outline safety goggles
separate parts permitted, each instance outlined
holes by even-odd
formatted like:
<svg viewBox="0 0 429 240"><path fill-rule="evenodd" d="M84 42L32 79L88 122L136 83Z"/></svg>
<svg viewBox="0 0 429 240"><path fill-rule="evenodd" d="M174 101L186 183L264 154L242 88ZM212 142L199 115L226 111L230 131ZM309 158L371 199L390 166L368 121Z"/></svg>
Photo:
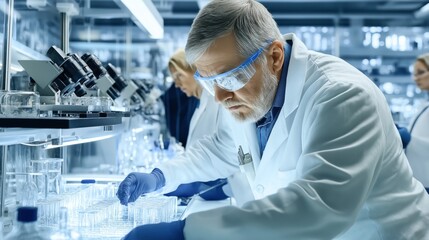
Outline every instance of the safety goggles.
<svg viewBox="0 0 429 240"><path fill-rule="evenodd" d="M263 51L268 46L273 42L268 40L265 45L259 49L241 64L233 69L223 73L217 75L204 77L200 75L198 71L195 72L194 77L201 85L213 95L214 95L214 88L215 84L219 87L227 91L232 92L236 91L240 89L246 85L254 75L256 71L253 64Z"/></svg>

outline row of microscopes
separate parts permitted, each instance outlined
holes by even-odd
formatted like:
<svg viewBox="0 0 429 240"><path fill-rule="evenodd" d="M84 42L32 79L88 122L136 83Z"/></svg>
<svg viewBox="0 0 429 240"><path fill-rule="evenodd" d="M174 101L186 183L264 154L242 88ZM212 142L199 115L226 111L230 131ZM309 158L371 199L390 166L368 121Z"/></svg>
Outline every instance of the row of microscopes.
<svg viewBox="0 0 429 240"><path fill-rule="evenodd" d="M57 107L63 105L63 100L68 98L95 97L106 97L113 100L115 106L121 108L129 110L135 110L143 108L158 98L159 94L152 84L148 84L141 81L136 81L131 79L125 80L114 66L109 62L105 68L101 62L95 55L87 53L80 56L74 53L65 54L60 48L53 46L47 52L47 56L50 60L20 60L19 62L29 75L33 83L37 84L40 89L50 89L51 93L55 96L55 104Z"/></svg>

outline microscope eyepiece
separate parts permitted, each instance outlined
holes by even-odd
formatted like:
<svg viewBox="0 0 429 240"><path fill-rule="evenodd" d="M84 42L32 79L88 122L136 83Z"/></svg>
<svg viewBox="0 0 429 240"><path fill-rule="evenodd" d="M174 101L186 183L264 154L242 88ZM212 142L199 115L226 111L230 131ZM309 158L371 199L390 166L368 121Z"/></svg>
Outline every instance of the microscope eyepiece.
<svg viewBox="0 0 429 240"><path fill-rule="evenodd" d="M118 98L120 95L120 93L115 89L111 87L107 90L107 92L106 93L114 100Z"/></svg>
<svg viewBox="0 0 429 240"><path fill-rule="evenodd" d="M103 76L107 73L106 69L104 68L101 62L95 55L87 53L85 53L85 54L81 56L82 60L87 64L92 71L95 77L98 78L99 78Z"/></svg>
<svg viewBox="0 0 429 240"><path fill-rule="evenodd" d="M76 54L70 54L68 55L74 59L79 65L85 73L88 79L84 82L79 82L82 84L86 84L84 85L88 88L92 88L95 84L95 81L96 79L92 71L88 65Z"/></svg>
<svg viewBox="0 0 429 240"><path fill-rule="evenodd" d="M48 50L46 54L46 56L50 58L53 62L59 66L63 63L66 57L66 55L61 49L56 46L51 46Z"/></svg>
<svg viewBox="0 0 429 240"><path fill-rule="evenodd" d="M63 63L63 64L59 66L62 67L67 76L72 79L73 82L82 83L89 80L89 79L82 67L79 64L79 63L72 58L70 57L68 57Z"/></svg>
<svg viewBox="0 0 429 240"><path fill-rule="evenodd" d="M75 92L76 96L81 97L87 94L87 92L80 86L82 85L77 84L75 87L74 94Z"/></svg>
<svg viewBox="0 0 429 240"><path fill-rule="evenodd" d="M114 66L112 64L108 63L106 69L111 78L115 81L113 87L120 92L127 86L126 81L118 72Z"/></svg>

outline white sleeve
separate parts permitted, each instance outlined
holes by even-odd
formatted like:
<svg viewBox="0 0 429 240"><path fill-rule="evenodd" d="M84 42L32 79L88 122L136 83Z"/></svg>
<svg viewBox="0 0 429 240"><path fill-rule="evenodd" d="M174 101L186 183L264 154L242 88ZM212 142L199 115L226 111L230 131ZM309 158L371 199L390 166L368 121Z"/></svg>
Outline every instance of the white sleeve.
<svg viewBox="0 0 429 240"><path fill-rule="evenodd" d="M197 141L188 149L184 155L172 160L157 166L163 173L167 183L161 192L169 192L175 190L180 184L198 181L208 181L227 177L239 170L237 160L237 155L234 141L233 140L233 130L238 123L234 120L231 114L223 107L219 107L217 124L214 135L208 135Z"/></svg>
<svg viewBox="0 0 429 240"><path fill-rule="evenodd" d="M302 125L302 153L299 157L297 169L297 179L277 192L262 199L249 202L241 208L233 207L225 207L208 211L192 214L187 218L185 228L185 238L189 240L200 239L212 240L223 239L243 240L256 239L332 239L352 226L370 191L381 167L381 162L385 140L384 134L374 98L370 97L363 89L333 86L328 86L330 93L325 93L315 97L316 104L309 106L301 106L307 108Z"/></svg>

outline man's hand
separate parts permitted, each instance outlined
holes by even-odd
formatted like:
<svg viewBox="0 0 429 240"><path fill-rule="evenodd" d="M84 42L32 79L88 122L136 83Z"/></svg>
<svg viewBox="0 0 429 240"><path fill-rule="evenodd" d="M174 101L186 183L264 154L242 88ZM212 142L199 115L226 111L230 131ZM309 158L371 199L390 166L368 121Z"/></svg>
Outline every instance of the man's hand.
<svg viewBox="0 0 429 240"><path fill-rule="evenodd" d="M155 191L159 189L165 185L165 179L162 173L159 169L154 169L151 174L134 172L129 174L121 183L116 194L119 199L122 205L126 205L130 202L134 202L143 194Z"/></svg>

